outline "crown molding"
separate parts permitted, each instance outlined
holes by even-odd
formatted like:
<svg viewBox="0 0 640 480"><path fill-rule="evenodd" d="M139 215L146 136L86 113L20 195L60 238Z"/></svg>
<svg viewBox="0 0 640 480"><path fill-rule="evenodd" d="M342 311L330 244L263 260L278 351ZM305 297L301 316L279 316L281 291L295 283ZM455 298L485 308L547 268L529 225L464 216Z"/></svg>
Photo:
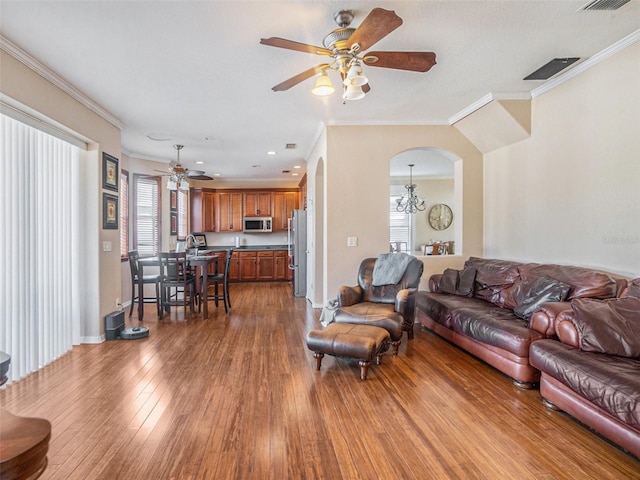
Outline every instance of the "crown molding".
<svg viewBox="0 0 640 480"><path fill-rule="evenodd" d="M120 130L124 129L125 124L110 112L51 70L39 61L2 35L0 35L0 49L4 51L48 81L63 91L87 108Z"/></svg>

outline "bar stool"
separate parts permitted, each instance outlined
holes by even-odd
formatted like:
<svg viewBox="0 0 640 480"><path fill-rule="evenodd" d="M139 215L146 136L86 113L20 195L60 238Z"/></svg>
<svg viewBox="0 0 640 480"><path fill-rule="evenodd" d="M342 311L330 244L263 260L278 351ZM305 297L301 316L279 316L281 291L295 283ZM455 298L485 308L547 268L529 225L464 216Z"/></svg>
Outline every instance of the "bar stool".
<svg viewBox="0 0 640 480"><path fill-rule="evenodd" d="M140 282L138 260L139 262L139 254L137 250L133 250L128 252L129 263L130 265L132 290L131 297L131 305L129 317L131 317L135 302L152 303L156 303L157 307L158 315L160 315L160 276L157 274L143 275L142 280L143 288L145 284L155 284L155 297L144 297L144 287L142 292L139 291L139 286ZM138 288L137 295L136 292L137 287Z"/></svg>
<svg viewBox="0 0 640 480"><path fill-rule="evenodd" d="M226 257L224 266L224 270L220 272L217 263L216 266L215 273L211 274L207 274L208 287L214 286L214 296L209 298L214 299L216 307L217 307L220 300L224 301L225 313L228 313L231 307L228 284L229 273L233 252L233 248L225 249ZM220 283L222 287L222 293L219 292L219 287Z"/></svg>
<svg viewBox="0 0 640 480"><path fill-rule="evenodd" d="M194 304L196 296L195 287L195 278L190 272L186 252L162 252L159 254L160 266L160 289L161 307L159 313L159 318L162 319L164 309L173 306L190 306L191 315L194 311Z"/></svg>

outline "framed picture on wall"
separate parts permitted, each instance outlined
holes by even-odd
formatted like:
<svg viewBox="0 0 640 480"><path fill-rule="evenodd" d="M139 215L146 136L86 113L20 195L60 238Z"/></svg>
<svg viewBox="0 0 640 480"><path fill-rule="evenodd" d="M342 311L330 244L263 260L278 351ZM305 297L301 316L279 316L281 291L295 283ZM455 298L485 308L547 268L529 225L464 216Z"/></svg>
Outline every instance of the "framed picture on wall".
<svg viewBox="0 0 640 480"><path fill-rule="evenodd" d="M103 193L103 229L118 229L119 224L118 203L119 199L118 196L112 195L111 194Z"/></svg>
<svg viewBox="0 0 640 480"><path fill-rule="evenodd" d="M104 152L103 151L102 160L102 184L103 188L115 191L117 192L119 188L118 179L118 159Z"/></svg>
<svg viewBox="0 0 640 480"><path fill-rule="evenodd" d="M170 211L173 212L177 211L177 191L175 190L170 190Z"/></svg>
<svg viewBox="0 0 640 480"><path fill-rule="evenodd" d="M177 213L175 212L171 212L170 215L170 235L177 235Z"/></svg>

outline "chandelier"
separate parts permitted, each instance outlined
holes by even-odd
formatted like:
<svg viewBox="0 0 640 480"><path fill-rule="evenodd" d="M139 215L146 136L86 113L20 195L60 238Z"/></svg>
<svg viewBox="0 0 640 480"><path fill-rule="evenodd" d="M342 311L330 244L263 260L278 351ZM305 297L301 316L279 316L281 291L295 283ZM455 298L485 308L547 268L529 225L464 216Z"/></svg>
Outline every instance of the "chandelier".
<svg viewBox="0 0 640 480"><path fill-rule="evenodd" d="M397 204L395 209L399 212L403 211L407 214L413 214L419 211L424 211L426 208L425 200L420 198L416 194L416 186L412 180L412 169L416 164L409 164L410 170L410 183L405 185L407 191L406 196L402 196L396 200Z"/></svg>

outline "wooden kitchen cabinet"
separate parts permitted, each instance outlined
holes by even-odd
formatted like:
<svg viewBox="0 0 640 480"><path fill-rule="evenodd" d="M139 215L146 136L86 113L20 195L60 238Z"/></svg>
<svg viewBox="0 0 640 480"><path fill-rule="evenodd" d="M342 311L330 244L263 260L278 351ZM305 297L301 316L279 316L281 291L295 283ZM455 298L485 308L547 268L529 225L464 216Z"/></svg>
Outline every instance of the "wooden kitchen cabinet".
<svg viewBox="0 0 640 480"><path fill-rule="evenodd" d="M257 261L256 278L259 280L274 280L274 251L257 251Z"/></svg>
<svg viewBox="0 0 640 480"><path fill-rule="evenodd" d="M274 271L273 280L287 280L288 261L287 250L278 250L274 252Z"/></svg>
<svg viewBox="0 0 640 480"><path fill-rule="evenodd" d="M255 216L272 216L272 192L245 192L243 195L243 206L244 216L248 217Z"/></svg>
<svg viewBox="0 0 640 480"><path fill-rule="evenodd" d="M239 281L255 281L257 278L257 251L240 251L239 254Z"/></svg>
<svg viewBox="0 0 640 480"><path fill-rule="evenodd" d="M217 211L218 227L217 232L242 232L243 228L242 221L242 206L243 194L240 192L217 192L217 203L216 201Z"/></svg>
<svg viewBox="0 0 640 480"><path fill-rule="evenodd" d="M299 196L298 192L291 191L293 192L273 192L273 218L272 227L273 231L288 231L288 219L291 218L293 210L298 208L299 200Z"/></svg>
<svg viewBox="0 0 640 480"><path fill-rule="evenodd" d="M239 253L234 251L232 255L232 258L229 269L229 281L239 281L240 279L239 257Z"/></svg>
<svg viewBox="0 0 640 480"><path fill-rule="evenodd" d="M216 231L216 207L216 196L215 192L202 189L190 189L190 201L191 231L196 232L212 232Z"/></svg>

